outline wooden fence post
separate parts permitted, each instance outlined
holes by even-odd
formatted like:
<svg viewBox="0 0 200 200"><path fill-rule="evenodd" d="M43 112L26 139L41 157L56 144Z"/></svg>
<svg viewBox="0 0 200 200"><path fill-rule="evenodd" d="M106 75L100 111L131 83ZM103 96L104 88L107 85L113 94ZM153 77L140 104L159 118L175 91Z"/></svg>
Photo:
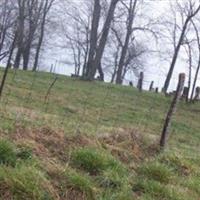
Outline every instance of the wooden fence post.
<svg viewBox="0 0 200 200"><path fill-rule="evenodd" d="M168 112L167 115L164 125L160 141L160 145L161 149L164 149L166 145L169 134L169 130L171 125L172 118L176 111L177 105L179 103L184 87L185 79L185 75L186 74L183 73L179 74L179 80L176 92L170 107Z"/></svg>
<svg viewBox="0 0 200 200"><path fill-rule="evenodd" d="M149 91L153 91L154 87L153 89L154 83L154 81L152 81L149 88Z"/></svg>
<svg viewBox="0 0 200 200"><path fill-rule="evenodd" d="M186 100L186 103L188 101L188 97L189 89L188 87L184 87L183 91L182 98Z"/></svg>
<svg viewBox="0 0 200 200"><path fill-rule="evenodd" d="M53 67L54 67L52 63L50 70L50 73L53 73Z"/></svg>
<svg viewBox="0 0 200 200"><path fill-rule="evenodd" d="M129 81L129 86L133 87L133 82L131 81Z"/></svg>
<svg viewBox="0 0 200 200"><path fill-rule="evenodd" d="M137 87L139 90L141 92L143 88L143 84L144 74L143 72L140 72L140 76L138 82Z"/></svg>
<svg viewBox="0 0 200 200"><path fill-rule="evenodd" d="M158 86L155 90L155 93L159 93L159 89Z"/></svg>
<svg viewBox="0 0 200 200"><path fill-rule="evenodd" d="M200 99L200 87L196 87L196 91L194 99L194 101L196 101Z"/></svg>

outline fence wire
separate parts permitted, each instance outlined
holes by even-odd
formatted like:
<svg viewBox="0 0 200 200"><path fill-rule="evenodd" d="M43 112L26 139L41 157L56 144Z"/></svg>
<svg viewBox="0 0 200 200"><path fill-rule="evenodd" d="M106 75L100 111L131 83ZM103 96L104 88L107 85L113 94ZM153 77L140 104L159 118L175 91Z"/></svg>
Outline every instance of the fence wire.
<svg viewBox="0 0 200 200"><path fill-rule="evenodd" d="M156 108L155 102L143 102L148 104L145 108L141 107L143 99L143 93L145 96L146 92L140 92L135 88L128 86L119 87L113 84L98 84L95 82L91 82L80 81L55 74L40 72L38 68L35 72L26 72L10 69L3 96L0 102L0 119L6 121L14 126L19 123L26 124L32 123L32 117L39 119L41 114L43 115L42 124L46 124L52 126L56 125L61 129L66 130L66 127L70 127L69 132L77 134L87 131L100 134L109 129L109 126L117 130L123 127L123 117L127 117L128 122L134 127L142 128L142 132L148 132L149 124L149 119L158 114ZM163 119L165 115L167 108L163 108ZM145 83L150 85L151 81L145 81ZM130 108L127 114L126 106ZM139 109L145 109L141 114ZM85 89L80 86L85 84ZM162 127L162 123L160 123L160 130ZM81 96L77 96L79 91ZM57 95L63 95L62 98ZM108 126L108 120L111 121ZM57 94L60 89L61 93ZM155 96L158 94L151 93ZM135 81L133 85L137 85ZM90 106L93 111L91 113ZM99 90L100 94L97 94Z"/></svg>

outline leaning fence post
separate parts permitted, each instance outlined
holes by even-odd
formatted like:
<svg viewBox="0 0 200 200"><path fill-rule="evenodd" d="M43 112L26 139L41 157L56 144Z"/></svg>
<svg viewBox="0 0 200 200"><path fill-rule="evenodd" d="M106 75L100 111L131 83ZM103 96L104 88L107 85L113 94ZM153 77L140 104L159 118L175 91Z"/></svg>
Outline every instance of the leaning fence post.
<svg viewBox="0 0 200 200"><path fill-rule="evenodd" d="M155 90L155 93L159 93L159 89L158 86Z"/></svg>
<svg viewBox="0 0 200 200"><path fill-rule="evenodd" d="M153 89L154 83L154 81L152 81L149 88L149 91L153 91L154 87Z"/></svg>
<svg viewBox="0 0 200 200"><path fill-rule="evenodd" d="M171 126L171 121L173 116L176 111L177 105L180 100L183 90L185 81L185 75L186 74L183 73L179 74L179 80L176 92L167 115L164 125L160 141L160 146L163 150L165 148L169 134L170 124Z"/></svg>
<svg viewBox="0 0 200 200"><path fill-rule="evenodd" d="M140 76L138 81L137 88L140 90L138 91L142 91L143 87L143 85L144 73L142 72L140 72Z"/></svg>

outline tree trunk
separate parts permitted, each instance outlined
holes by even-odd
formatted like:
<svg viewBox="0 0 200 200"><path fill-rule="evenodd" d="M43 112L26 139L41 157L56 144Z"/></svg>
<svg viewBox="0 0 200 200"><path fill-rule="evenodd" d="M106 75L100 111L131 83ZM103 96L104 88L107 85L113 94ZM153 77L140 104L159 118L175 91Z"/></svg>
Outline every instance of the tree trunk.
<svg viewBox="0 0 200 200"><path fill-rule="evenodd" d="M135 13L136 3L137 5L137 0L134 0L134 4L132 1L132 0L130 2L130 6L128 18L128 23L126 36L124 44L122 48L122 51L119 63L117 74L116 83L118 84L122 84L123 80L122 74L125 60L129 44L130 39L132 32L132 27Z"/></svg>
<svg viewBox="0 0 200 200"><path fill-rule="evenodd" d="M36 70L38 66L40 52L44 36L44 30L45 22L42 22L41 30L38 43L36 50L36 52L34 64L32 71L36 71ZM46 22L46 19L45 20Z"/></svg>
<svg viewBox="0 0 200 200"><path fill-rule="evenodd" d="M100 79L98 80L103 81L104 81L104 75L101 65L101 64L100 62L98 69Z"/></svg>
<svg viewBox="0 0 200 200"><path fill-rule="evenodd" d="M182 29L181 33L177 46L176 46L174 54L172 60L169 71L168 72L167 77L164 84L163 91L165 93L167 93L167 89L168 90L171 79L174 69L177 59L180 49L182 43L184 38L188 23L189 23L189 19L187 18Z"/></svg>
<svg viewBox="0 0 200 200"><path fill-rule="evenodd" d="M23 41L24 43L24 28L25 12L25 0L18 0L19 13L18 22L18 32L17 45L18 48L14 64L14 68L18 69L19 68L22 54L23 54L24 46Z"/></svg>
<svg viewBox="0 0 200 200"><path fill-rule="evenodd" d="M190 44L188 44L189 58L189 70L188 85L188 92L186 100L186 102L189 102L189 98L191 86L192 72L192 54Z"/></svg>
<svg viewBox="0 0 200 200"><path fill-rule="evenodd" d="M28 43L25 49L24 48L23 57L23 70L27 70L28 68L29 61L31 48L31 43L33 42L28 42Z"/></svg>
<svg viewBox="0 0 200 200"><path fill-rule="evenodd" d="M30 54L30 50L27 50L26 52L26 49L23 55L23 70L27 70L28 68L29 60Z"/></svg>
<svg viewBox="0 0 200 200"><path fill-rule="evenodd" d="M14 67L15 69L19 69L21 59L22 53L22 49L20 48L18 48L17 52L14 63Z"/></svg>
<svg viewBox="0 0 200 200"><path fill-rule="evenodd" d="M17 34L16 32L10 49L8 60L7 63L3 76L0 87L0 97L1 99L5 83L7 77L8 71L11 66L11 61L13 53L16 43L17 38Z"/></svg>
<svg viewBox="0 0 200 200"><path fill-rule="evenodd" d="M104 51L107 40L108 35L109 33L110 27L114 14L115 9L117 4L119 1L120 0L112 0L110 4L110 5L107 17L105 22L104 25L101 37L99 43L98 47L97 48L95 58L93 62L91 67L89 68L88 69L88 74L87 79L89 80L93 80L96 73L97 68L100 66L101 61ZM103 72L101 68L100 70Z"/></svg>
<svg viewBox="0 0 200 200"><path fill-rule="evenodd" d="M199 32L194 22L192 21L193 26L196 34L198 46L199 56L198 60L199 58L198 65L196 71L194 80L193 84L192 89L190 100L192 101L194 96L195 89L198 77L200 69L200 41Z"/></svg>
<svg viewBox="0 0 200 200"><path fill-rule="evenodd" d="M168 72L167 77L165 81L164 87L163 88L163 92L166 93L167 93L167 89L168 90L171 79L174 69L177 59L180 49L182 43L185 35L185 33L187 29L188 23L193 20L191 19L198 13L200 9L200 4L194 12L191 11L193 10L190 10L189 14L186 19L183 26L179 40L177 46L176 46L174 54L172 60L169 71Z"/></svg>
<svg viewBox="0 0 200 200"><path fill-rule="evenodd" d="M90 79L89 74L89 72L92 67L95 54L97 45L98 35L98 30L100 18L101 9L100 0L95 0L94 5L93 15L92 20L92 25L90 39L90 45L88 57L86 73L86 79Z"/></svg>
<svg viewBox="0 0 200 200"><path fill-rule="evenodd" d="M35 58L34 65L32 70L35 71L36 71L36 70L38 66L39 58L42 45L44 37L45 26L46 24L46 20L48 12L50 9L54 1L55 0L46 0L45 3L44 7L42 11L43 14L42 19L40 30L40 34L38 43L37 45Z"/></svg>

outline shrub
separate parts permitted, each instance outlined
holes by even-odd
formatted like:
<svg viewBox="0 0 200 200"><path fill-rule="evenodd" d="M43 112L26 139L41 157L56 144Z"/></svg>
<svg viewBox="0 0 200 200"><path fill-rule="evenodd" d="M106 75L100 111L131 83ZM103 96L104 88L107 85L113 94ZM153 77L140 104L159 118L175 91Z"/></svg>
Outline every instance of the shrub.
<svg viewBox="0 0 200 200"><path fill-rule="evenodd" d="M9 141L5 140L1 140L0 143L0 162L1 166L2 164L6 165L15 166L16 164L16 154L15 150L13 146Z"/></svg>

